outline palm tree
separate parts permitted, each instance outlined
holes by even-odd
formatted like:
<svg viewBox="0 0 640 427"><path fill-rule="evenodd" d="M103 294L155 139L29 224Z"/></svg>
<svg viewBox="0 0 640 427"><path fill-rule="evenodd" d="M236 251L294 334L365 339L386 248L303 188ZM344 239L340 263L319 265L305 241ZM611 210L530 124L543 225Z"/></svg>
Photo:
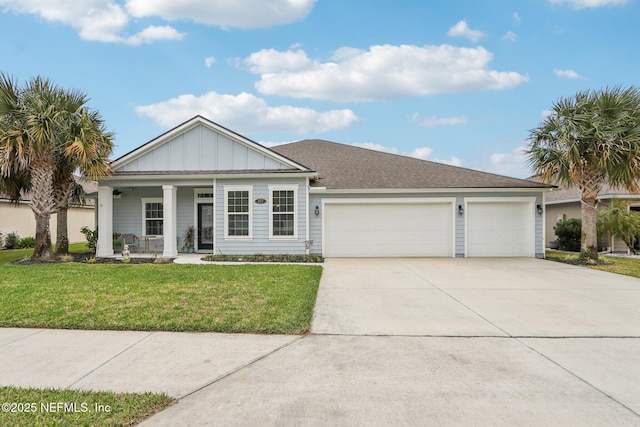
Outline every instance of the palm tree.
<svg viewBox="0 0 640 427"><path fill-rule="evenodd" d="M73 174L77 172L84 177L94 180L98 180L111 174L108 158L113 148L112 133L106 131L102 120L98 112L79 109L70 113L61 136L64 152L57 160L57 167L54 182L54 193L56 197L57 225L56 255L65 255L68 251L68 238L67 215L69 203L79 204L84 202L84 192L82 186L75 181Z"/></svg>
<svg viewBox="0 0 640 427"><path fill-rule="evenodd" d="M10 77L0 73L0 174L7 179L16 179L18 173L28 175L31 191L30 205L36 220L36 242L33 258L51 258L51 242L49 224L51 214L61 206L68 206L71 175L76 169L90 176L100 177L109 174L108 157L112 149L111 134L106 131L98 113L88 111L85 107L87 96L77 91L68 91L40 77L33 78L22 88Z"/></svg>
<svg viewBox="0 0 640 427"><path fill-rule="evenodd" d="M553 105L551 112L538 127L530 131L530 144L525 153L537 176L547 183L566 187L577 186L581 193L581 206L582 226L581 253L585 258L598 259L597 246L596 212L598 195L605 184L620 188L624 187L631 193L639 192L638 180L640 176L640 91L633 87L625 89L616 87L595 91L583 91L570 98L562 98Z"/></svg>

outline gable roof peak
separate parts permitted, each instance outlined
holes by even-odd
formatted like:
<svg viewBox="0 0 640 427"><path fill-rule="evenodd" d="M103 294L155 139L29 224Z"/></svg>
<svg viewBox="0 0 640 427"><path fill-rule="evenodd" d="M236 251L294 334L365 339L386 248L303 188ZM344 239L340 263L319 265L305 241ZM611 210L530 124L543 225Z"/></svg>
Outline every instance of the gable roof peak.
<svg viewBox="0 0 640 427"><path fill-rule="evenodd" d="M305 171L309 170L307 167L262 145L203 116L198 114L161 134L153 139L122 156L110 162L114 170L123 167L153 151L183 134L199 126L203 126L218 134L219 134L236 143L243 145L251 150L256 151L269 158L289 168Z"/></svg>

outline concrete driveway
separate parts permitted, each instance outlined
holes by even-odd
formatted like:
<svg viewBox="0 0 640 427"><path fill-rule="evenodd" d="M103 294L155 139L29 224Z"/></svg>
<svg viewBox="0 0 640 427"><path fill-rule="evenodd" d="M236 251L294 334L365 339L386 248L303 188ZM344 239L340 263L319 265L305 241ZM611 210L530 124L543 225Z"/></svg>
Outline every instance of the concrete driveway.
<svg viewBox="0 0 640 427"><path fill-rule="evenodd" d="M175 405L145 421L144 425L210 425L249 426L456 425L527 426L570 425L610 426L640 425L640 280L535 259L329 259L325 264L311 334L304 336L274 336L88 331L49 331L0 329L0 367L0 384L11 384L124 391L165 391L179 400Z"/></svg>
<svg viewBox="0 0 640 427"><path fill-rule="evenodd" d="M545 337L640 337L640 279L537 259L449 259L407 258L403 259L330 259L326 262L318 297L312 329L312 333L323 334L356 335Z"/></svg>

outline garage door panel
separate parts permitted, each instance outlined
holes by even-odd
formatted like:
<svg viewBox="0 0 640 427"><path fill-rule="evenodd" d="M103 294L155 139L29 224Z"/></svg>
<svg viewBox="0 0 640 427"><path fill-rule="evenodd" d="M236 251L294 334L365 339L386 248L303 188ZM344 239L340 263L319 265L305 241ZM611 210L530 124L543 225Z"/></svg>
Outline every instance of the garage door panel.
<svg viewBox="0 0 640 427"><path fill-rule="evenodd" d="M451 256L453 246L452 203L367 203L355 204L325 204L325 256L340 257L418 256Z"/></svg>
<svg viewBox="0 0 640 427"><path fill-rule="evenodd" d="M466 235L467 243L467 256L472 257L534 257L534 226L531 202L469 202L466 211L467 231Z"/></svg>

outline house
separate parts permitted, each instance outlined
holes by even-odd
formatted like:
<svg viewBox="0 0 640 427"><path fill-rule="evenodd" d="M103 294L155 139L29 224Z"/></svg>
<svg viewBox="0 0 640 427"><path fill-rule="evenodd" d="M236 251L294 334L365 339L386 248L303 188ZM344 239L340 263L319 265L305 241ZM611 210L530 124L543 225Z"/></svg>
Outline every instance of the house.
<svg viewBox="0 0 640 427"><path fill-rule="evenodd" d="M546 224L545 233L545 241L548 246L552 246L552 242L558 238L555 234L554 227L558 221L573 218L581 219L581 195L580 190L576 187L571 187L567 188L559 188L547 193L545 201L545 220ZM626 200L630 210L636 211L640 211L640 194L632 194L623 188L615 188L608 186L604 186L598 197L598 209L605 209L609 207L611 199L616 198ZM612 236L599 239L599 243L600 249L607 249L613 252L628 252L628 247L621 239Z"/></svg>
<svg viewBox="0 0 640 427"><path fill-rule="evenodd" d="M518 179L320 140L308 140L267 148L203 117L197 116L112 162L114 175L98 184L98 224L100 232L97 255L102 257L114 255L111 237L112 232L137 234L148 244L158 243L164 257L173 257L181 250L186 227L196 226L196 251L220 254L296 254L315 253L330 257L371 257L404 256L460 257L499 256L544 257L544 216L539 213L549 186L531 181Z"/></svg>
<svg viewBox="0 0 640 427"><path fill-rule="evenodd" d="M12 202L8 196L0 193L0 232L4 235L11 233L15 233L22 238L35 236L36 225L34 215L29 205L29 194L26 194L23 199L16 203ZM68 210L68 237L70 242L86 242L85 236L79 231L84 225L92 229L95 228L95 211L94 200L86 197L84 205L71 205ZM94 192L98 189L96 182L82 179L76 176L73 177L82 185L86 194ZM50 232L53 243L56 241L57 233L57 214L52 214L50 220Z"/></svg>

